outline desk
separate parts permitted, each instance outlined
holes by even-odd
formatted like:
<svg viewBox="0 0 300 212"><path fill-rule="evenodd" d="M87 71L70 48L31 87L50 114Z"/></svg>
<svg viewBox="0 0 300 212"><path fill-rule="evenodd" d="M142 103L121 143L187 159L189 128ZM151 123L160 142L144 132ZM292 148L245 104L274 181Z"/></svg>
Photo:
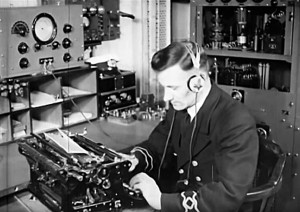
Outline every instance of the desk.
<svg viewBox="0 0 300 212"><path fill-rule="evenodd" d="M87 130L87 137L96 142L102 143L102 144L117 151L139 143L147 139L153 129L159 122L159 120L155 120L135 121L128 124L109 121L107 120L97 120L90 123L83 124L71 127L69 130L74 133L77 132L81 133L85 127Z"/></svg>
<svg viewBox="0 0 300 212"><path fill-rule="evenodd" d="M144 140L148 138L149 135L158 122L158 120L154 120L136 121L128 124L111 122L106 120L95 120L95 121L74 126L69 129L71 132L75 133L82 132L85 127L87 130L87 136L94 141L104 144L106 146L116 150L120 150L139 143ZM11 196L2 198L0 201L0 211L7 212L52 212L38 200L28 191L22 191L24 192L17 193ZM142 209L125 209L121 212L153 212L154 210L150 208L144 208Z"/></svg>
<svg viewBox="0 0 300 212"><path fill-rule="evenodd" d="M6 203L5 203L1 201L0 204L0 211L3 212L52 212L51 210L44 205L29 192L25 191L14 195L13 196L8 198ZM152 212L156 211L149 207L144 207L146 208L140 208L134 209L136 208L128 209L124 209L119 212Z"/></svg>

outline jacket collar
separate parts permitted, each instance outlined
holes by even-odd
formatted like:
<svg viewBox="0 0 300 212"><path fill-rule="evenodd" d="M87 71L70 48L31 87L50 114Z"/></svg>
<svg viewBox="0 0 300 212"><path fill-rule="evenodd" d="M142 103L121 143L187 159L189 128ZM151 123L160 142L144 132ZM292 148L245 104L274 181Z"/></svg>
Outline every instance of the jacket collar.
<svg viewBox="0 0 300 212"><path fill-rule="evenodd" d="M205 134L209 134L210 128L210 124L211 116L217 105L219 101L221 94L221 90L212 80L212 86L210 91L207 97L199 111L198 110L197 116L198 120L197 121L197 126L199 126L198 130L199 129L201 133Z"/></svg>

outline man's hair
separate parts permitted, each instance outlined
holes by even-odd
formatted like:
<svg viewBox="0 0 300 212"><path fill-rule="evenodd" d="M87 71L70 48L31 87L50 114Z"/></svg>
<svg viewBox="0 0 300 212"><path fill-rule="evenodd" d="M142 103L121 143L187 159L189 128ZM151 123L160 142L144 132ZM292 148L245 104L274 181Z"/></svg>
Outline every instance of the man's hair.
<svg viewBox="0 0 300 212"><path fill-rule="evenodd" d="M194 65L190 54L188 49L190 49L193 53L195 58L198 50L198 46L196 43L189 41L185 41L183 42L174 42L162 49L155 53L152 58L151 65L152 69L156 72L160 72L174 65L179 64L180 68L185 71L190 70ZM206 55L201 47L200 48L200 61L195 61L200 63L200 69L206 69L208 60Z"/></svg>

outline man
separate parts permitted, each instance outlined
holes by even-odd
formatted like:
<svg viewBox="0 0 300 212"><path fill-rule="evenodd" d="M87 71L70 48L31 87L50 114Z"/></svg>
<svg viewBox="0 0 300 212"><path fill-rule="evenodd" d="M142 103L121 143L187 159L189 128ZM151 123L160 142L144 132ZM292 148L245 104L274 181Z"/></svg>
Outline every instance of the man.
<svg viewBox="0 0 300 212"><path fill-rule="evenodd" d="M148 140L134 147L131 152L132 156L127 157L132 161L132 168L137 174L129 181L132 188L140 190L150 206L157 210L173 212L179 211L216 212L237 211L241 205L246 194L252 184L256 169L258 154L258 138L254 120L242 104L233 99L210 80L208 71L209 67L207 57L201 48L192 42L174 42L154 55L151 62L152 68L157 74L158 80L165 90L164 100L170 102L170 107L164 121L160 122L150 135ZM175 191L171 193L163 193L157 183L163 177L161 168L171 166L177 163L178 178ZM153 179L148 173L157 169L158 176ZM176 156L177 160L173 161L171 155Z"/></svg>

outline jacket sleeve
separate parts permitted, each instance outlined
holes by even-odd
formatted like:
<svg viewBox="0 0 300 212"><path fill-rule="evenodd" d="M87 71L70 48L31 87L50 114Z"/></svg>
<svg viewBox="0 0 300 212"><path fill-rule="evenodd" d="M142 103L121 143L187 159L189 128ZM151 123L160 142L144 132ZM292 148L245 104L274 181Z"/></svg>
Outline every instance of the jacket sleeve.
<svg viewBox="0 0 300 212"><path fill-rule="evenodd" d="M162 206L162 212L192 211L201 212L221 212L237 211L242 203L245 196L252 184L256 170L258 154L258 138L254 120L248 113L238 112L221 117L217 126L219 134L210 139L216 139L215 146L216 150L214 160L214 175L213 180L196 189L192 190L187 189L180 193L163 193L161 198Z"/></svg>
<svg viewBox="0 0 300 212"><path fill-rule="evenodd" d="M172 107L167 111L166 118L157 125L151 133L148 139L134 147L131 151L132 154L133 152L138 159L139 161L138 167L137 165L136 170L138 172L142 171L147 172L149 172L153 170L157 170L160 164L161 158L166 147L166 143L168 139L171 129L172 122L174 122L175 116L175 111ZM171 145L169 141L167 145ZM168 150L171 148L167 148Z"/></svg>

